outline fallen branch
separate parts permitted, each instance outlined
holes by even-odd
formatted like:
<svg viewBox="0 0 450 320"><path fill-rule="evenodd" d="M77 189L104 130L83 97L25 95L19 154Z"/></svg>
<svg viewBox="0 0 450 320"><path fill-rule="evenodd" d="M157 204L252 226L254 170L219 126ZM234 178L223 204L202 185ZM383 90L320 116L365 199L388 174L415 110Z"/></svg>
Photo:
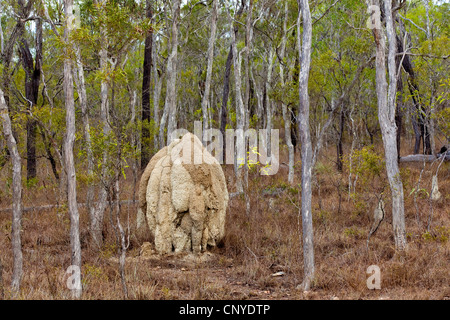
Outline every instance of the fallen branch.
<svg viewBox="0 0 450 320"><path fill-rule="evenodd" d="M403 157L401 157L399 161L402 163L403 162L432 162L436 160L436 158L434 155L430 155L414 154L415 155L410 155Z"/></svg>

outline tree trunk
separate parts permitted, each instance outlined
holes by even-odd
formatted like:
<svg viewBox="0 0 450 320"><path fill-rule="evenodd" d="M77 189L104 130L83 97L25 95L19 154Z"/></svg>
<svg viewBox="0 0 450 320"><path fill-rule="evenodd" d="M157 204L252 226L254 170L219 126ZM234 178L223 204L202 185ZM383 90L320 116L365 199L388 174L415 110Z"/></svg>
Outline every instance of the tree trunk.
<svg viewBox="0 0 450 320"><path fill-rule="evenodd" d="M397 81L397 96L398 94L396 106L395 122L397 129L397 134L396 138L397 146L397 151L398 159L400 159L401 153L400 154L401 148L401 141L402 125L403 113L402 109L403 105L403 82L401 74L401 70L399 69L401 61L401 56L396 56L396 70L400 70ZM397 36L397 54L403 52L403 46L400 39Z"/></svg>
<svg viewBox="0 0 450 320"><path fill-rule="evenodd" d="M147 33L145 40L144 56L143 69L142 92L142 128L141 151L141 169L145 168L150 159L151 150L150 145L150 130L149 126L151 119L150 94L151 74L152 61L153 31L151 28ZM152 19L152 8L150 0L146 0L146 16L148 19Z"/></svg>
<svg viewBox="0 0 450 320"><path fill-rule="evenodd" d="M227 121L227 106L228 102L231 68L233 61L233 47L231 43L230 45L229 54L228 54L226 63L225 67L224 84L222 99L222 103L220 115L221 115L220 130L223 137L225 137L225 133ZM236 19L242 14L244 8L244 4L242 2L240 8L236 13ZM239 29L236 23L234 30L235 38L237 36ZM224 150L226 146L224 143Z"/></svg>
<svg viewBox="0 0 450 320"><path fill-rule="evenodd" d="M235 93L236 107L236 123L237 121L236 129L244 134L245 120L245 115L244 104L242 99L241 86L241 62L240 55L238 55L236 40L236 34L234 28L233 20L230 14L229 18L231 27L230 34L231 32L231 40L234 70ZM245 159L246 155L245 150L245 143L243 146L243 139L237 138L235 153L237 167L236 168L236 186L237 192L241 193L244 191L243 186L243 170L242 165L245 165Z"/></svg>
<svg viewBox="0 0 450 320"><path fill-rule="evenodd" d="M203 130L207 130L209 128L208 117L208 109L210 94L210 88L211 84L212 72L214 53L214 45L216 36L217 14L217 0L213 0L211 18L211 28L207 56L207 71L205 83L205 88L204 93L201 104L202 108L203 120Z"/></svg>
<svg viewBox="0 0 450 320"><path fill-rule="evenodd" d="M159 114L159 106L161 93L162 83L163 74L159 71L158 66L159 42L154 41L153 49L154 51L153 55L154 71L154 82L153 103L153 107L154 111L153 116L155 123L160 123ZM154 149L156 153L160 148L158 141L158 135L154 133Z"/></svg>
<svg viewBox="0 0 450 320"><path fill-rule="evenodd" d="M300 0L301 15L303 22L303 35L301 40L300 14L298 20L297 40L300 48L299 52L301 64L299 78L299 109L297 119L301 142L301 168L302 172L301 179L301 184L302 188L301 195L301 209L303 237L304 280L301 286L303 290L309 290L314 276L315 269L314 258L313 235L312 212L311 200L312 196L312 187L311 183L312 175L312 161L313 157L312 150L312 146L309 123L310 103L309 99L308 86L311 59L312 29L311 15L308 0Z"/></svg>
<svg viewBox="0 0 450 320"><path fill-rule="evenodd" d="M392 195L392 208L393 222L395 245L398 250L404 250L406 247L406 237L404 211L403 185L401 179L398 165L397 144L397 129L395 123L395 105L397 86L397 73L395 59L397 49L393 18L392 17L392 0L385 0L384 5L386 24L386 28L388 43L388 56L389 88L386 80L385 57L385 41L381 29L374 28L373 32L376 45L376 88L378 100L378 114L385 152L386 168ZM372 0L372 4L379 5L379 0ZM378 25L382 25L380 21Z"/></svg>
<svg viewBox="0 0 450 320"><path fill-rule="evenodd" d="M345 120L345 109L343 105L340 110L339 123L339 128L337 140L337 168L339 172L343 172L343 146L342 141L343 143L343 136Z"/></svg>
<svg viewBox="0 0 450 320"><path fill-rule="evenodd" d="M3 132L11 158L13 167L12 182L12 209L12 224L11 239L13 255L13 269L11 289L14 296L19 293L23 271L23 262L21 238L22 214L22 192L21 169L21 158L17 148L17 144L12 132L11 122L6 102L4 98L3 92L0 88L0 114L3 128Z"/></svg>
<svg viewBox="0 0 450 320"><path fill-rule="evenodd" d="M168 114L167 115L168 119L167 124L167 139L168 145L171 141L172 137L171 138L172 133L177 127L177 120L176 116L177 108L177 92L176 88L177 72L178 57L177 53L178 47L178 21L180 17L180 0L174 0L172 4L172 28L171 51L167 63L167 74L166 97L165 103L166 105Z"/></svg>
<svg viewBox="0 0 450 320"><path fill-rule="evenodd" d="M79 101L81 109L81 114L84 128L83 132L86 145L87 163L87 173L89 177L92 177L94 173L94 158L92 148L92 144L90 132L90 124L86 88L84 74L84 67L81 58L81 52L79 47L75 44L74 50L76 58L76 66L74 66L74 77L78 92ZM96 214L95 206L93 205L94 197L94 191L95 189L93 184L89 182L86 192L86 201L90 219L90 231L91 241L97 248L99 244L98 237L98 233L95 232L96 228L95 224Z"/></svg>
<svg viewBox="0 0 450 320"><path fill-rule="evenodd" d="M65 165L67 172L68 211L70 218L70 236L71 258L71 264L81 269L81 247L80 243L79 214L77 204L76 175L73 150L75 138L75 117L74 94L72 71L72 62L69 57L69 50L67 47L66 52L66 57L64 61L64 78L63 83L65 100L66 114L66 133L64 145ZM71 27L68 22L70 17L73 16L73 0L64 0L65 8L66 26L64 36L66 43L69 42ZM81 298L82 287L72 290L73 297L77 299Z"/></svg>
<svg viewBox="0 0 450 320"><path fill-rule="evenodd" d="M282 102L282 111L284 123L285 137L286 142L288 149L289 156L289 161L288 168L289 166L288 178L288 182L292 185L294 181L294 158L295 152L291 137L291 111L286 104ZM286 0L284 10L283 33L282 43L281 44L280 59L283 60L285 56L285 52L287 40L287 23L289 11L288 10L288 3ZM280 80L283 89L285 87L284 70L284 65L280 62Z"/></svg>
<svg viewBox="0 0 450 320"><path fill-rule="evenodd" d="M266 136L267 154L271 156L271 135L273 111L272 101L269 97L269 90L271 86L273 66L274 60L274 51L271 47L268 59L268 67L267 76L265 84L265 88L266 114L266 126L267 134Z"/></svg>
<svg viewBox="0 0 450 320"><path fill-rule="evenodd" d="M24 29L24 22L23 17L18 17L17 22L12 31L10 35L9 39L4 48L2 52L0 61L3 65L3 75L2 88L5 101L8 108L9 112L11 112L10 99L9 100L11 78L10 67L12 57L17 39L18 39L22 36ZM28 16L31 6L27 7L21 9L21 14ZM19 4L23 4L21 1Z"/></svg>
<svg viewBox="0 0 450 320"><path fill-rule="evenodd" d="M435 144L435 111L434 105L434 82L429 72L429 83L431 87L430 90L430 107L429 128L430 144L431 154L435 154L436 147ZM429 52L431 52L432 48L431 42L432 40L430 16L430 0L423 0L426 11L426 34L428 45Z"/></svg>
<svg viewBox="0 0 450 320"><path fill-rule="evenodd" d="M42 61L42 26L41 19L36 19L36 36L35 57L34 61L30 51L27 40L23 37L19 42L19 49L24 70L25 70L25 97L27 100L27 110L31 113L33 112L33 108L37 103L39 91ZM27 134L27 180L36 178L36 149L37 127L37 123L33 118L27 120L26 126Z"/></svg>
<svg viewBox="0 0 450 320"><path fill-rule="evenodd" d="M100 249L103 243L103 227L104 215L106 208L108 195L107 184L110 178L108 171L108 167L110 159L107 150L105 149L102 156L102 164L101 181L97 205L91 213L90 222L90 227L91 239L96 250ZM99 53L100 61L100 68L103 72L104 77L101 81L101 90L100 94L101 98L100 119L103 127L103 135L105 138L109 136L111 132L110 119L110 109L108 95L108 84L109 78L106 78L108 73L108 68L114 69L115 66L109 66L108 61L108 42L104 26L100 26L101 41ZM99 3L104 6L104 0Z"/></svg>
<svg viewBox="0 0 450 320"><path fill-rule="evenodd" d="M222 99L222 103L220 115L221 115L220 128L223 137L225 137L225 132L227 120L227 113L228 115L227 108L229 92L229 88L231 69L233 58L233 52L231 44L230 46L229 53L227 58L225 67L224 84Z"/></svg>

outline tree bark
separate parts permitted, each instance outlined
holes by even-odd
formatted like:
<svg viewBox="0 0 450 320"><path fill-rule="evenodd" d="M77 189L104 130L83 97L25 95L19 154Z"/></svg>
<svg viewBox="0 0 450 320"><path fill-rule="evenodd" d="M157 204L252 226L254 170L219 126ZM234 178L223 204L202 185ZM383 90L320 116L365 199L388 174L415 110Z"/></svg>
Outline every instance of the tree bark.
<svg viewBox="0 0 450 320"><path fill-rule="evenodd" d="M398 250L402 250L406 249L406 234L405 227L404 206L403 185L401 179L398 165L397 144L397 129L395 123L395 105L397 86L397 72L395 60L397 47L394 27L392 15L392 0L385 0L384 5L386 24L386 30L388 42L388 57L389 87L386 80L385 57L385 41L381 29L374 28L373 32L376 45L376 88L378 100L378 114L385 152L386 166L392 197L392 210L395 245ZM379 6L379 0L372 0L372 4Z"/></svg>
<svg viewBox="0 0 450 320"><path fill-rule="evenodd" d="M208 107L209 103L211 82L214 53L214 45L216 36L217 16L217 0L213 0L211 16L211 23L210 21L211 27L210 36L208 45L207 60L207 69L204 94L202 100L201 107L202 105L203 123L203 130L207 130L209 128L208 117Z"/></svg>
<svg viewBox="0 0 450 320"><path fill-rule="evenodd" d="M273 109L272 102L269 96L269 92L271 85L273 68L274 60L274 50L275 49L271 48L269 53L268 62L268 68L264 91L265 92L266 110L266 126L267 134L266 136L267 154L271 156L271 133L272 125Z"/></svg>
<svg viewBox="0 0 450 320"><path fill-rule="evenodd" d="M83 124L83 132L86 145L87 163L87 170L88 176L92 177L94 173L94 158L92 148L92 144L90 132L90 123L88 109L88 105L84 73L84 67L82 61L81 52L79 47L75 44L74 49L76 60L76 64L74 67L74 77L77 88ZM86 195L86 201L90 219L90 230L91 242L95 244L98 248L98 234L94 231L96 227L95 223L96 217L96 212L94 204L93 206L95 186L91 183L87 186Z"/></svg>
<svg viewBox="0 0 450 320"><path fill-rule="evenodd" d="M337 168L339 172L343 172L343 147L342 143L343 139L343 135L345 119L345 110L344 106L341 106L339 120L339 128L337 140Z"/></svg>
<svg viewBox="0 0 450 320"><path fill-rule="evenodd" d="M22 63L25 73L25 97L27 100L27 109L31 114L33 111L33 107L37 104L39 92L42 62L42 26L41 19L35 19L36 26L35 53L35 59L32 57L27 40L23 37L19 42L19 49ZM33 119L28 119L26 124L27 138L27 180L36 178L37 171L36 170L36 149L37 127L37 122Z"/></svg>
<svg viewBox="0 0 450 320"><path fill-rule="evenodd" d="M223 137L225 137L225 133L227 121L228 113L227 107L229 94L230 84L231 67L233 62L233 48L231 43L230 45L229 54L228 54L225 67L224 84L223 92L222 97L222 103L220 115L221 115L220 130ZM242 14L244 7L243 1L241 3L240 9L236 13L236 19ZM239 29L236 23L234 30L235 37L237 37ZM224 150L226 146L224 143Z"/></svg>
<svg viewBox="0 0 450 320"><path fill-rule="evenodd" d="M231 30L230 29L231 36L231 40L234 70L235 93L236 107L236 126L237 130L242 130L242 134L244 134L245 122L245 115L244 104L242 99L241 86L241 60L237 50L236 38L236 34L234 28L233 19L229 16L230 20ZM245 165L245 159L246 155L245 150L245 145L246 144L242 145L243 139L237 138L235 153L237 167L236 168L236 186L237 192L241 193L244 191L243 184L243 169L241 165Z"/></svg>
<svg viewBox="0 0 450 320"><path fill-rule="evenodd" d="M81 269L81 249L79 223L79 214L77 204L76 175L73 150L75 138L75 117L74 94L72 71L72 62L69 55L69 51L67 48L65 53L66 57L64 61L64 78L63 83L65 100L66 114L66 133L64 145L65 165L67 172L68 211L70 218L70 236L71 258L71 264ZM65 8L66 25L64 33L65 43L69 42L71 27L67 20L73 15L73 0L64 0ZM73 289L72 296L77 299L81 298L82 288Z"/></svg>
<svg viewBox="0 0 450 320"><path fill-rule="evenodd" d="M23 271L23 260L21 238L22 216L22 192L21 169L21 158L17 148L17 144L12 131L11 121L5 99L4 98L3 92L0 88L0 114L3 128L3 132L11 158L13 167L12 182L12 224L11 239L13 255L13 271L11 289L14 296L19 293Z"/></svg>
<svg viewBox="0 0 450 320"><path fill-rule="evenodd" d="M155 123L160 123L159 114L159 107L161 92L163 75L158 68L158 63L159 45L157 41L154 41L153 49L154 51L153 55L154 71L154 82L153 103L153 107L154 111L153 116ZM156 151L160 149L158 141L158 136L156 133L154 136L154 150Z"/></svg>
<svg viewBox="0 0 450 320"><path fill-rule="evenodd" d="M225 66L224 85L222 97L222 103L220 115L221 115L220 128L220 130L222 134L222 136L225 136L225 132L227 121L228 114L227 109L228 100L229 92L229 88L231 69L233 58L233 52L232 47L230 44L229 54L228 54Z"/></svg>
<svg viewBox="0 0 450 320"><path fill-rule="evenodd" d="M176 115L177 109L177 92L176 88L177 72L178 57L177 53L178 47L178 21L180 17L180 0L174 0L172 4L172 28L171 51L167 63L167 75L166 96L165 105L166 105L168 114L167 115L168 119L167 124L167 139L168 145L171 141L171 137L172 133L177 127L177 119ZM164 145L162 143L161 147Z"/></svg>
<svg viewBox="0 0 450 320"><path fill-rule="evenodd" d="M308 84L311 60L312 28L311 15L308 0L299 0L301 15L303 22L303 34L301 39L300 14L298 21L298 37L300 61L299 86L299 109L297 118L301 144L301 160L302 158L301 168L302 172L301 177L301 184L302 188L301 195L301 207L303 243L304 275L304 279L301 286L303 290L309 290L313 279L315 271L313 237L312 210L311 202L312 194L312 187L311 183L312 177L312 159L313 161L312 146L309 123L310 105L308 89Z"/></svg>
<svg viewBox="0 0 450 320"><path fill-rule="evenodd" d="M142 123L141 155L141 169L145 168L150 159L151 150L150 145L150 130L149 126L151 119L150 94L151 77L152 59L153 31L151 28L147 33L145 40L144 55L143 69L142 92L142 113L141 117ZM148 19L152 19L152 11L151 0L146 0L146 16Z"/></svg>
<svg viewBox="0 0 450 320"><path fill-rule="evenodd" d="M295 151L294 147L292 143L291 134L291 111L283 101L282 103L282 110L284 123L285 137L286 142L288 149L289 157L288 155L289 160L288 167L289 167L288 176L288 182L292 185L294 181L294 161ZM288 8L288 3L286 0L284 11L283 32L283 36L281 44L280 59L283 60L285 56L285 52L287 40L287 32ZM284 67L283 63L280 63L280 80L283 89L285 86L284 71Z"/></svg>

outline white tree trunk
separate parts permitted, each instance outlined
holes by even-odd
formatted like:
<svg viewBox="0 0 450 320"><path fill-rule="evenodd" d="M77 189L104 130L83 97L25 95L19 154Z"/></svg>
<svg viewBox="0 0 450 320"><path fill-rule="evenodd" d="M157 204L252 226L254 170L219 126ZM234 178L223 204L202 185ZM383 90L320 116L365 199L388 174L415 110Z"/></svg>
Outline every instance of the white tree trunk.
<svg viewBox="0 0 450 320"><path fill-rule="evenodd" d="M302 190L301 195L301 213L302 219L303 241L304 275L304 279L301 287L304 290L309 290L314 276L315 269L314 258L313 235L312 212L311 200L312 196L312 188L311 184L312 176L312 159L313 157L309 123L310 103L309 99L308 86L311 58L312 30L312 24L308 0L300 0L301 14L303 22L303 36L301 40L300 16L298 20L298 37L300 60L301 65L299 77L299 107L298 122L301 145L301 157L302 161L301 170L302 170L301 181Z"/></svg>
<svg viewBox="0 0 450 320"><path fill-rule="evenodd" d="M244 130L245 124L245 113L241 90L241 57L237 50L236 37L234 30L234 24L230 14L229 15L230 27L232 50L233 58L235 87L236 107L236 111L237 129ZM235 156L237 161L236 174L236 191L240 193L244 192L243 185L243 168L240 164L245 164L245 158L246 154L244 148L246 147L242 145L243 139L237 139Z"/></svg>
<svg viewBox="0 0 450 320"><path fill-rule="evenodd" d="M79 47L75 44L74 49L76 57L76 66L74 66L74 77L78 92L84 130L84 137L86 145L87 163L87 172L89 176L92 176L94 171L94 158L92 150L92 145L90 131L90 124L88 112L86 88L84 74L84 67L81 58L81 52ZM94 184L89 184L86 191L86 201L90 219L91 241L98 246L99 243L98 238L98 233L92 232L94 230L96 217L95 216L96 210L93 204L94 198Z"/></svg>
<svg viewBox="0 0 450 320"><path fill-rule="evenodd" d="M213 0L211 16L211 28L207 56L207 71L205 83L205 88L201 106L202 106L203 122L203 130L207 130L209 128L208 119L208 110L210 94L210 88L211 84L212 72L214 53L214 45L216 36L217 16L217 0Z"/></svg>
<svg viewBox="0 0 450 320"><path fill-rule="evenodd" d="M167 124L167 138L168 144L171 140L171 134L177 127L176 113L177 111L177 92L176 87L178 55L177 57L178 39L178 22L180 15L180 0L173 0L172 3L172 31L171 52L168 58L167 65L167 78L166 95L165 104L167 108L167 115L168 119Z"/></svg>
<svg viewBox="0 0 450 320"><path fill-rule="evenodd" d="M152 49L154 50L153 55L153 62L155 67L153 68L154 80L153 104L154 113L153 116L156 125L159 123L159 106L161 93L162 83L162 74L160 75L157 67L158 65L159 46L159 42L154 39L153 41L153 45ZM160 149L158 141L158 135L154 133L154 147L155 151ZM153 36L156 38L155 33Z"/></svg>
<svg viewBox="0 0 450 320"><path fill-rule="evenodd" d="M73 150L75 138L75 117L74 94L72 71L72 62L69 56L69 50L66 48L66 57L64 61L64 79L63 83L65 100L66 114L66 133L64 145L64 151L65 165L67 173L68 210L70 218L70 235L71 257L71 264L81 269L81 251L79 227L79 214L77 204L76 175ZM71 27L67 22L69 17L73 16L73 0L64 0L65 8L66 26L64 36L66 43L69 42ZM72 291L74 298L80 298L82 293L82 288L77 288Z"/></svg>
<svg viewBox="0 0 450 320"><path fill-rule="evenodd" d="M21 239L22 211L22 191L21 168L21 158L17 148L17 144L12 132L11 121L3 92L0 88L0 114L3 128L3 132L11 158L13 167L12 184L12 224L11 239L13 255L13 271L11 288L13 295L17 295L19 293L23 270L23 261Z"/></svg>
<svg viewBox="0 0 450 320"><path fill-rule="evenodd" d="M294 178L294 156L295 152L294 147L292 143L291 132L291 111L282 101L282 111L284 123L285 137L286 142L288 149L289 157L289 161L288 165L289 169L288 176L288 180L289 184L293 184ZM285 56L285 52L287 39L287 32L288 8L288 3L286 0L285 5L284 13L283 30L283 36L281 44L280 57L283 60ZM284 66L280 62L280 80L283 89L285 87L284 70Z"/></svg>
<svg viewBox="0 0 450 320"><path fill-rule="evenodd" d="M430 141L431 151L434 156L436 151L435 140L435 111L434 104L435 100L434 93L434 85L431 73L429 73L429 78L431 101L430 108L429 127ZM431 43L432 39L431 34L431 28L430 15L429 17L430 11L430 0L423 0L426 11L426 33L427 41L429 41L428 46L430 54L432 47Z"/></svg>
<svg viewBox="0 0 450 320"><path fill-rule="evenodd" d="M386 165L387 175L389 180L392 197L392 210L395 245L398 250L402 250L406 248L406 233L405 228L404 205L403 187L399 172L396 141L397 129L395 122L395 109L397 73L395 64L396 46L396 42L395 33L392 16L392 0L385 0L385 10L387 38L389 43L388 54L389 88L386 80L385 57L385 39L381 29L374 28L373 32L376 44L376 88L378 100L378 114L385 152ZM379 0L373 0L372 4L379 5Z"/></svg>
<svg viewBox="0 0 450 320"><path fill-rule="evenodd" d="M108 174L108 168L109 157L106 149L103 151L102 167L101 182L97 204L97 205L92 212L90 219L90 230L94 244L97 249L101 248L103 241L103 237L102 233L103 227L104 214L107 204L108 192L106 188L106 181L109 179ZM108 79L102 77L101 84L101 93L100 91L101 100L100 119L103 126L103 133L104 137L109 136L111 131L109 115L108 84ZM108 53L107 48L108 46L105 28L101 25L100 32L102 36L101 39L99 55L100 59L100 68L103 72L103 76L107 75L108 63ZM100 2L104 5L104 0Z"/></svg>
<svg viewBox="0 0 450 320"><path fill-rule="evenodd" d="M273 68L274 60L274 50L275 49L271 48L269 53L268 62L268 69L267 76L265 84L266 102L266 130L267 130L266 134L267 155L271 156L271 135L272 123L273 103L269 96L269 92L271 85Z"/></svg>

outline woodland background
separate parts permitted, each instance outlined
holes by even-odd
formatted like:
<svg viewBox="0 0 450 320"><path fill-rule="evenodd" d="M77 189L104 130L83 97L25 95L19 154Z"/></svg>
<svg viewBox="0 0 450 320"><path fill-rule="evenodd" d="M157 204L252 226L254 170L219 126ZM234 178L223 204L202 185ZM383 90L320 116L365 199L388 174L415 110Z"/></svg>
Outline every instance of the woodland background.
<svg viewBox="0 0 450 320"><path fill-rule="evenodd" d="M449 163L433 158L450 139L449 77L450 19L448 1L392 1L392 12L387 14L385 1L315 0L170 1L98 0L76 1L74 28L66 27L73 1L45 0L0 0L1 37L0 80L3 129L0 145L0 298L61 299L73 297L65 284L68 265L81 266L83 290L74 295L86 299L190 299L415 298L448 299L449 219ZM143 258L141 243L152 240L135 232L139 175L153 154L166 144L168 134L178 127L193 131L193 121L202 121L204 128L280 129L280 171L274 176L260 175L261 164L246 165L242 171L223 164L230 193L237 194L230 200L226 237L210 262L196 264L170 258L158 260ZM377 70L379 58L375 32L368 25L370 3L381 7L381 30L389 30L385 17L392 16L396 48L390 47L392 37L387 37L386 61L397 70L394 105L397 157L415 154L432 155L415 162L399 162L399 173L404 194L404 236L409 248L404 251L393 231L392 186L385 168L389 161L383 145L379 113L380 94ZM304 221L305 199L301 166L312 168L310 198L311 222ZM382 290L367 290L365 269L374 263L382 269ZM309 270L304 243L306 222L314 226L314 268ZM385 217L367 246L367 239L380 198L386 203ZM302 161L302 133L310 131L311 159ZM432 176L439 180L440 200L431 200ZM311 291L295 289L311 275ZM309 4L311 39L307 38L306 4ZM310 49L309 80L301 71L305 64ZM281 278L271 275L283 270Z"/></svg>

